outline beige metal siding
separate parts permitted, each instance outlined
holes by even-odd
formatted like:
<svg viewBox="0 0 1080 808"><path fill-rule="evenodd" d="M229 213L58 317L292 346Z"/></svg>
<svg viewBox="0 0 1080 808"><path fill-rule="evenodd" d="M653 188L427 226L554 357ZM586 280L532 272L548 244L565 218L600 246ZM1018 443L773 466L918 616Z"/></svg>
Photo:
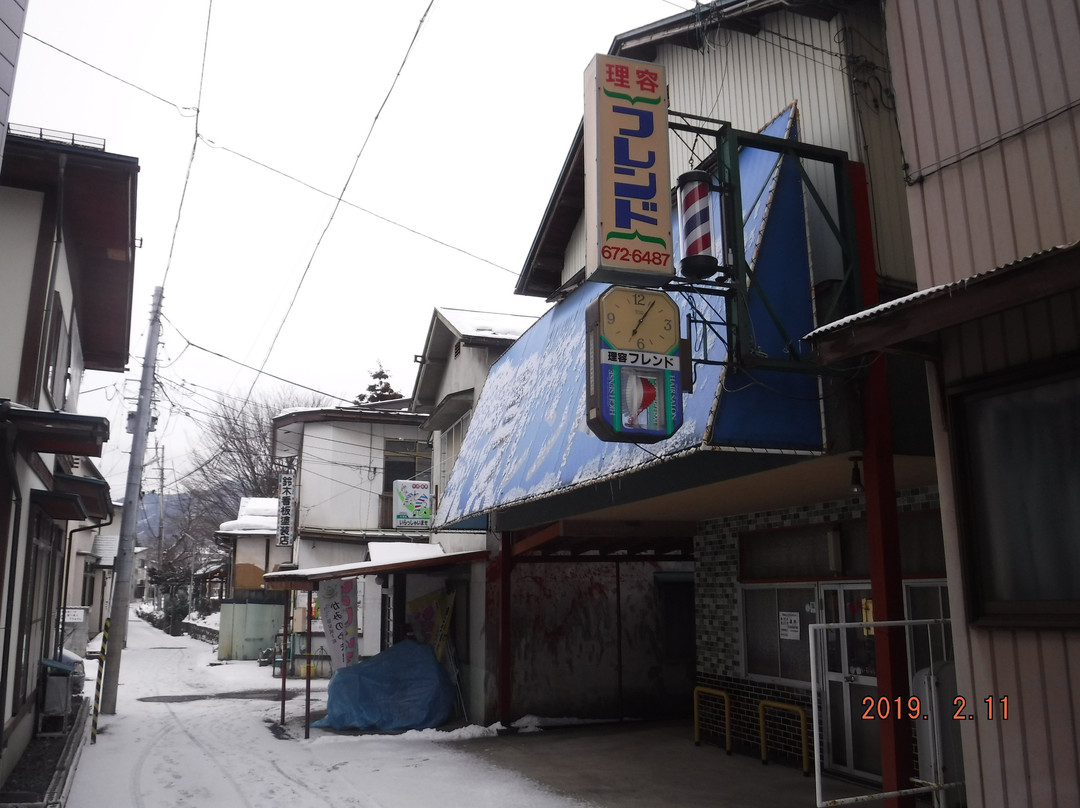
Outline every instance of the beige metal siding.
<svg viewBox="0 0 1080 808"><path fill-rule="evenodd" d="M886 9L889 50L893 62L902 140L912 183L909 199L918 282L922 288L957 280L1051 247L1080 239L1080 51L1080 6L1073 0L955 0L948 2L887 2Z"/></svg>
<svg viewBox="0 0 1080 808"><path fill-rule="evenodd" d="M943 333L943 359L944 379L950 384L1013 368L1048 360L1055 356L1080 351L1080 291L1041 300L952 328Z"/></svg>
<svg viewBox="0 0 1080 808"><path fill-rule="evenodd" d="M938 421L936 441L958 677L958 693L968 701L965 712L986 716L985 699L1008 697L1009 719L962 721L969 805L990 808L1065 808L1080 805L1080 689L1073 684L1080 680L1080 633L1075 631L971 628L964 599L965 571L960 558L951 472L951 446ZM1080 292L1069 293L1008 310L943 331L942 381L949 385L988 374L1014 369L1080 350Z"/></svg>
<svg viewBox="0 0 1080 808"><path fill-rule="evenodd" d="M907 198L901 170L902 161L880 17L873 7L858 7L825 22L786 12L764 16L761 33L753 35L727 30L713 30L701 51L668 44L660 46L657 61L667 68L671 110L730 122L738 129L758 131L794 101L799 108L799 134L802 141L848 152L850 158L867 164L879 273L914 284L914 266L907 214ZM711 139L697 140L691 134L671 133L671 186L679 174L705 160L714 145ZM563 283L585 264L580 224L564 254ZM808 170L824 196L832 202L823 168L809 164Z"/></svg>

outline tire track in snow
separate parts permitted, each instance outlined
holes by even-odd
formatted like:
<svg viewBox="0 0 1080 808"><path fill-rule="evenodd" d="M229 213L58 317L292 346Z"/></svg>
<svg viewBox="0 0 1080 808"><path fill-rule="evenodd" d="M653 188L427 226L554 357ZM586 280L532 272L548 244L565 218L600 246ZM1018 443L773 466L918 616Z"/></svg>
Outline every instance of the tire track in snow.
<svg viewBox="0 0 1080 808"><path fill-rule="evenodd" d="M221 761L221 754L212 750L189 730L184 719L183 721L170 704L168 710L177 726L192 743L219 772L235 793L239 801L238 803L228 802L229 805L241 805L245 808L255 808L248 799L242 786L234 778L229 770Z"/></svg>
<svg viewBox="0 0 1080 808"><path fill-rule="evenodd" d="M170 728L166 725L160 729L148 743L144 745L137 758L133 768L133 775L130 781L130 791L133 805L137 808L146 808L140 788L144 767L160 741L168 732Z"/></svg>

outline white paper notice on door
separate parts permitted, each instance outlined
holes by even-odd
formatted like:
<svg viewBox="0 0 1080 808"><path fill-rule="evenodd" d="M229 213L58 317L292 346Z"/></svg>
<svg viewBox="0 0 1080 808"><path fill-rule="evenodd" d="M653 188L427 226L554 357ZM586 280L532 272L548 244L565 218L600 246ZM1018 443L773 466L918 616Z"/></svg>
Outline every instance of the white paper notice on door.
<svg viewBox="0 0 1080 808"><path fill-rule="evenodd" d="M781 640L792 640L796 641L800 640L800 613L796 611L779 611L779 635Z"/></svg>

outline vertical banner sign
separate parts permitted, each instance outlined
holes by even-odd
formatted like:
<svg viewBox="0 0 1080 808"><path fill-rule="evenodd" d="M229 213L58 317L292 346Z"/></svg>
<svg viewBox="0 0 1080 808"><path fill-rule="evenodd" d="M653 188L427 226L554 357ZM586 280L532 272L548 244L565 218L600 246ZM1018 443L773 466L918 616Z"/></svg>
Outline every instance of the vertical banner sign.
<svg viewBox="0 0 1080 808"><path fill-rule="evenodd" d="M332 672L358 661L357 583L356 579L331 579L319 582L318 598L319 612L322 620Z"/></svg>
<svg viewBox="0 0 1080 808"><path fill-rule="evenodd" d="M452 618L455 593L437 590L407 603L407 619L418 641L432 646L435 651L437 659L442 662L445 655L449 638L450 623Z"/></svg>
<svg viewBox="0 0 1080 808"><path fill-rule="evenodd" d="M670 181L667 115L668 106L664 66L597 54L586 71L585 86L584 145L586 193L586 279L644 286L660 286L673 276Z"/></svg>
<svg viewBox="0 0 1080 808"><path fill-rule="evenodd" d="M393 482L394 498L394 528L401 529L429 528L431 523L430 504L430 483L426 481L412 480L398 480Z"/></svg>
<svg viewBox="0 0 1080 808"><path fill-rule="evenodd" d="M295 499L294 476L293 472L283 472L279 476L278 520L277 529L277 546L287 547L293 545L295 534Z"/></svg>

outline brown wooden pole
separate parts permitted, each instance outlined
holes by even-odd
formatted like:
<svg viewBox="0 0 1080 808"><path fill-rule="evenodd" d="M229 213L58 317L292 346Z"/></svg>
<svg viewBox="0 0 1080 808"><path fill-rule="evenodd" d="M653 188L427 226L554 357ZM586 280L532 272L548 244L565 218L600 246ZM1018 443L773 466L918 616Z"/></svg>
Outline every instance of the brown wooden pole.
<svg viewBox="0 0 1080 808"><path fill-rule="evenodd" d="M317 585L313 584L308 594L306 634L306 668L304 672L306 681L305 728L305 739L310 739L311 691L311 682L314 666L312 660L312 644L313 640L312 629L312 620L313 602Z"/></svg>
<svg viewBox="0 0 1080 808"><path fill-rule="evenodd" d="M618 701L619 719L621 722L625 716L624 701L623 640L621 584L621 564L619 560L614 560L615 572L616 623L617 673Z"/></svg>
<svg viewBox="0 0 1080 808"><path fill-rule="evenodd" d="M291 598L291 592L287 591L285 597L283 611L282 642L281 655L281 714L280 723L283 730L285 725L286 687L286 671L288 659L287 648L288 644L287 640L288 636L289 610Z"/></svg>
<svg viewBox="0 0 1080 808"><path fill-rule="evenodd" d="M499 654L498 673L498 720L508 725L511 719L512 697L512 651L511 604L512 541L509 533L504 532L500 537L501 547L499 560L500 584Z"/></svg>

